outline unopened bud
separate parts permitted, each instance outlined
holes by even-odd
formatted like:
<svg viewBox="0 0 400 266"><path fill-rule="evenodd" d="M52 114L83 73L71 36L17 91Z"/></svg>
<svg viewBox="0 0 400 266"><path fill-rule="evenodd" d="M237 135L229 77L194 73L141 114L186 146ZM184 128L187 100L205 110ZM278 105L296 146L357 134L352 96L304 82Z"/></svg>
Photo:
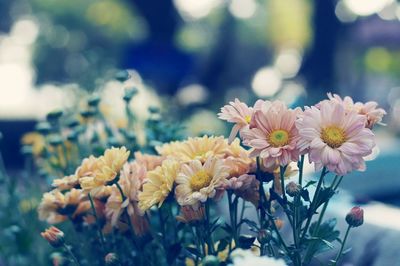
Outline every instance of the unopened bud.
<svg viewBox="0 0 400 266"><path fill-rule="evenodd" d="M105 257L105 262L106 266L115 266L120 264L119 261L118 256L114 253L108 253Z"/></svg>
<svg viewBox="0 0 400 266"><path fill-rule="evenodd" d="M348 214L347 214L345 219L349 226L353 227L357 227L362 225L364 220L364 212L362 208L358 207L353 207Z"/></svg>
<svg viewBox="0 0 400 266"><path fill-rule="evenodd" d="M262 229L258 231L257 239L261 244L265 244L269 242L272 238L272 234L270 230L266 229Z"/></svg>
<svg viewBox="0 0 400 266"><path fill-rule="evenodd" d="M299 194L301 190L301 186L292 181L293 182L289 182L286 186L286 192L289 196L294 197L298 195L299 195Z"/></svg>
<svg viewBox="0 0 400 266"><path fill-rule="evenodd" d="M64 233L56 227L52 226L41 233L41 236L49 242L49 244L56 248L57 248L63 245L64 243Z"/></svg>
<svg viewBox="0 0 400 266"><path fill-rule="evenodd" d="M138 89L134 87L130 88L125 89L125 94L124 92L123 100L128 103L129 103L134 96L138 93Z"/></svg>

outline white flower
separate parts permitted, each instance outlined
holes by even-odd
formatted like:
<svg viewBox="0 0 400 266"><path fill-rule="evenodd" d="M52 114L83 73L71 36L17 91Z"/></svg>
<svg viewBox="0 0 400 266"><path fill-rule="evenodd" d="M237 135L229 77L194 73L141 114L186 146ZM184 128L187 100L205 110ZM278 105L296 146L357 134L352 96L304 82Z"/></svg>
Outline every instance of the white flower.
<svg viewBox="0 0 400 266"><path fill-rule="evenodd" d="M256 256L258 255L253 254L251 250L236 249L236 250L231 253L231 257L233 262L233 266L287 266L287 264L281 259L277 259L269 257L264 256L262 257Z"/></svg>

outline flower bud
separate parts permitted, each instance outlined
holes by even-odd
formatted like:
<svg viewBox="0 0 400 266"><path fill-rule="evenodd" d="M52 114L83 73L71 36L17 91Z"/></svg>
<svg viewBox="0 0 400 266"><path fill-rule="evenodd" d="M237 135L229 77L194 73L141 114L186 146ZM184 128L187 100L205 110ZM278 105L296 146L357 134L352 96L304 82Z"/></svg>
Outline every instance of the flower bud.
<svg viewBox="0 0 400 266"><path fill-rule="evenodd" d="M105 257L105 265L108 266L113 266L121 264L119 262L118 256L114 253L108 253Z"/></svg>
<svg viewBox="0 0 400 266"><path fill-rule="evenodd" d="M266 229L260 229L257 236L257 240L262 244L265 244L269 242L272 238L272 234L270 230Z"/></svg>
<svg viewBox="0 0 400 266"><path fill-rule="evenodd" d="M286 192L289 196L294 197L298 195L299 195L299 194L301 190L301 186L292 181L293 182L289 182L286 186Z"/></svg>
<svg viewBox="0 0 400 266"><path fill-rule="evenodd" d="M128 88L126 89L124 94L123 99L125 102L129 103L134 96L138 93L138 89L134 87L130 88Z"/></svg>
<svg viewBox="0 0 400 266"><path fill-rule="evenodd" d="M97 107L99 103L101 100L100 96L97 94L95 94L91 96L88 100L88 105L92 107Z"/></svg>
<svg viewBox="0 0 400 266"><path fill-rule="evenodd" d="M51 245L55 248L57 248L63 245L64 243L64 233L56 227L52 226L41 233L41 236L48 241L50 245Z"/></svg>
<svg viewBox="0 0 400 266"><path fill-rule="evenodd" d="M125 70L120 70L122 71L118 71L115 75L115 79L121 82L123 82L129 79L130 77L130 76L129 72Z"/></svg>
<svg viewBox="0 0 400 266"><path fill-rule="evenodd" d="M353 207L348 214L347 214L345 219L349 226L353 227L357 227L362 225L364 220L364 212L362 208L358 207Z"/></svg>

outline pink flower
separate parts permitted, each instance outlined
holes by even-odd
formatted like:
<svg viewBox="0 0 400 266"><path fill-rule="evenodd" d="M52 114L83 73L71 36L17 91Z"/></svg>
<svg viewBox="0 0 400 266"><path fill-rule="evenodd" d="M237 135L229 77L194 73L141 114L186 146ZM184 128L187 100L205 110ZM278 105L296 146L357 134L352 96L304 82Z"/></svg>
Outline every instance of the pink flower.
<svg viewBox="0 0 400 266"><path fill-rule="evenodd" d="M229 104L221 108L221 112L218 115L219 119L225 120L231 123L235 123L232 129L228 140L229 144L233 141L237 134L244 128L248 128L252 118L255 109L258 109L262 101L260 100L256 102L254 107L248 107L246 103L241 102L236 98L234 102L231 101Z"/></svg>
<svg viewBox="0 0 400 266"><path fill-rule="evenodd" d="M279 165L283 166L288 164L292 161L297 161L299 156L299 151L297 147L298 133L295 123L296 118L301 112L300 108L293 109L288 109L284 103L280 101L264 101L260 109L255 111L250 127L250 129L245 130L242 132L244 144L253 148L250 156L260 156L266 168L274 168Z"/></svg>
<svg viewBox="0 0 400 266"><path fill-rule="evenodd" d="M329 100L324 101L330 101L339 103L344 106L346 112L356 111L358 114L366 116L367 120L365 126L372 129L375 124L381 124L383 116L387 114L385 110L381 108L377 108L379 103L371 101L365 103L359 102L354 103L353 99L351 97L347 96L342 99L339 95L335 94L328 93Z"/></svg>
<svg viewBox="0 0 400 266"><path fill-rule="evenodd" d="M324 165L330 171L340 175L344 175L354 170L365 170L365 163L363 157L368 155L372 152L372 148L375 146L374 135L371 130L365 127L366 121L366 116L360 115L354 111L346 112L344 105L334 101L324 101L319 104L319 108L314 107L306 108L301 118L296 121L296 125L299 131L300 139L297 144L298 148L303 152L308 150L310 161L315 163L316 170L320 170Z"/></svg>

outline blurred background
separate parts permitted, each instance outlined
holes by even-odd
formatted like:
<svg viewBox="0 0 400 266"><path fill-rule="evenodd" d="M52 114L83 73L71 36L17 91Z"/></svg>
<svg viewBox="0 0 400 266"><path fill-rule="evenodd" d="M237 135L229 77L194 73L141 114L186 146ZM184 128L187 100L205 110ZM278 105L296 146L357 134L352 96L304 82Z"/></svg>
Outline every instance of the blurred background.
<svg viewBox="0 0 400 266"><path fill-rule="evenodd" d="M20 150L20 136L33 129L36 121L44 118L46 113L57 108L72 108L79 98L105 88L110 99L121 94L121 83L111 79L116 69L130 69L136 86L141 87L143 96L137 105L146 106L163 103L173 106L177 110L170 115L186 124L190 136L206 131L216 134L226 134L229 128L215 117L220 107L236 97L251 105L257 98L269 99L274 98L281 99L289 105L314 104L330 92L351 96L358 101L376 100L388 113L384 121L388 125L377 130L378 148L373 156L378 158L368 164L369 170L365 173L352 174L342 184L361 201L374 199L388 203L400 204L400 183L398 179L400 116L400 4L394 0L189 0L0 0L0 131L2 135L1 147L8 170L12 172L22 168L23 160Z"/></svg>

